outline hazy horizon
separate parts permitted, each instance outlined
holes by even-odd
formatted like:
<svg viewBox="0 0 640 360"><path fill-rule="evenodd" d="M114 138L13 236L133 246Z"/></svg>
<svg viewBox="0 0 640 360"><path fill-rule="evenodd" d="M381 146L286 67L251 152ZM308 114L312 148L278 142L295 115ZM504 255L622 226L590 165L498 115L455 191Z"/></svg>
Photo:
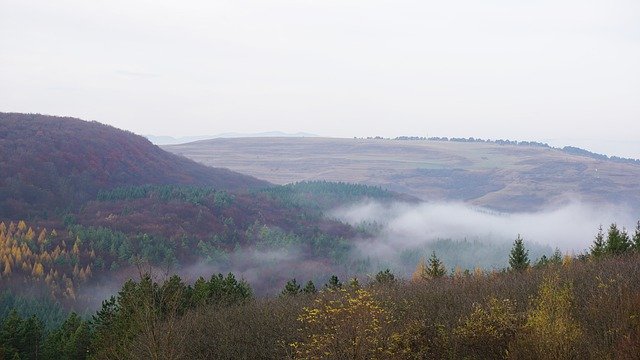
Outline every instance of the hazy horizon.
<svg viewBox="0 0 640 360"><path fill-rule="evenodd" d="M499 1L478 3L469 0L447 3L400 0L295 1L291 0L256 1L129 1L91 2L68 0L55 2L10 0L0 4L0 110L70 116L102 122L140 134L187 136L195 134L254 133L273 131L311 133L329 137L351 137L416 135L545 141L553 140L605 154L640 158L640 146L636 137L640 130L640 3L629 0L582 2L567 0L530 3Z"/></svg>

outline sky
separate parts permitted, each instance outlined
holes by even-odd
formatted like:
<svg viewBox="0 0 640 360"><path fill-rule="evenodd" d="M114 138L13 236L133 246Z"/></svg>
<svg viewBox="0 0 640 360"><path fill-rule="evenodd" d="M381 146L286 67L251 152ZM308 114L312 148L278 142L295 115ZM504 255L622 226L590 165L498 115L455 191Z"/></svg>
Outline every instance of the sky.
<svg viewBox="0 0 640 360"><path fill-rule="evenodd" d="M0 110L73 116L105 123L141 134L185 136L231 132L246 133L277 131L343 137L416 135L550 141L555 145L579 145L601 152L640 159L640 1L634 0L503 0L456 0L448 1L406 0L186 0L174 1L122 0L0 0Z"/></svg>

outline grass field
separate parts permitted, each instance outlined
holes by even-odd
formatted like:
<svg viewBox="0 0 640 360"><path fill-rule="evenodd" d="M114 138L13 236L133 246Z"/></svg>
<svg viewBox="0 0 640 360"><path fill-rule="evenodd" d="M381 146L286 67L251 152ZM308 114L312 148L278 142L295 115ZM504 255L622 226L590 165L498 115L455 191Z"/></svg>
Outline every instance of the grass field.
<svg viewBox="0 0 640 360"><path fill-rule="evenodd" d="M537 210L548 205L557 205L574 200L601 203L624 204L636 209L640 208L640 166L570 154L557 149L529 146L501 145L490 143L465 143L459 142L364 139L310 138L236 138L232 139L216 139L163 147L164 149L208 165L224 167L278 184L307 180L342 181L375 185L416 196L425 200L458 200L503 211L522 211Z"/></svg>

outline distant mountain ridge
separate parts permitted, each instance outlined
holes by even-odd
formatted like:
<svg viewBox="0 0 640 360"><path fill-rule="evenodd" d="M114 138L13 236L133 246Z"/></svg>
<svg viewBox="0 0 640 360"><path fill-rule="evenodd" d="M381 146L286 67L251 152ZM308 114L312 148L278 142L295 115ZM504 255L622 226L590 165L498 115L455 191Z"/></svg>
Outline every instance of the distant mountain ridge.
<svg viewBox="0 0 640 360"><path fill-rule="evenodd" d="M269 131L271 132L249 133L237 133L235 132L223 133L215 135L188 136L182 137L146 135L144 136L156 145L167 145L180 144L211 139L218 138L230 138L253 137L318 137L318 135L302 132L292 133L288 133L277 131Z"/></svg>
<svg viewBox="0 0 640 360"><path fill-rule="evenodd" d="M85 201L94 199L99 190L128 185L157 184L207 185L224 190L237 190L262 187L270 185L265 181L224 169L205 166L183 157L169 153L154 145L143 137L96 122L89 122L74 118L34 114L0 113L0 198L0 217L26 217L48 214L77 206Z"/></svg>

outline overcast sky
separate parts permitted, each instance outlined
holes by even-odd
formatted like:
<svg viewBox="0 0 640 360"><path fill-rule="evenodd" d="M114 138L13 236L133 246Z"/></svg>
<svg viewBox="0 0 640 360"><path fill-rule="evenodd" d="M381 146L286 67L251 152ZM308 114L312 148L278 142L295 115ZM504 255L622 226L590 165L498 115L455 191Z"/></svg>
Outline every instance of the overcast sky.
<svg viewBox="0 0 640 360"><path fill-rule="evenodd" d="M142 134L183 136L229 132L301 131L330 136L410 135L453 136L531 140L570 139L594 143L594 149L604 151L617 143L618 154L640 158L640 0L445 1L407 0L191 0L169 1L118 0L58 0L54 1L0 0L0 111L35 112L95 120Z"/></svg>

